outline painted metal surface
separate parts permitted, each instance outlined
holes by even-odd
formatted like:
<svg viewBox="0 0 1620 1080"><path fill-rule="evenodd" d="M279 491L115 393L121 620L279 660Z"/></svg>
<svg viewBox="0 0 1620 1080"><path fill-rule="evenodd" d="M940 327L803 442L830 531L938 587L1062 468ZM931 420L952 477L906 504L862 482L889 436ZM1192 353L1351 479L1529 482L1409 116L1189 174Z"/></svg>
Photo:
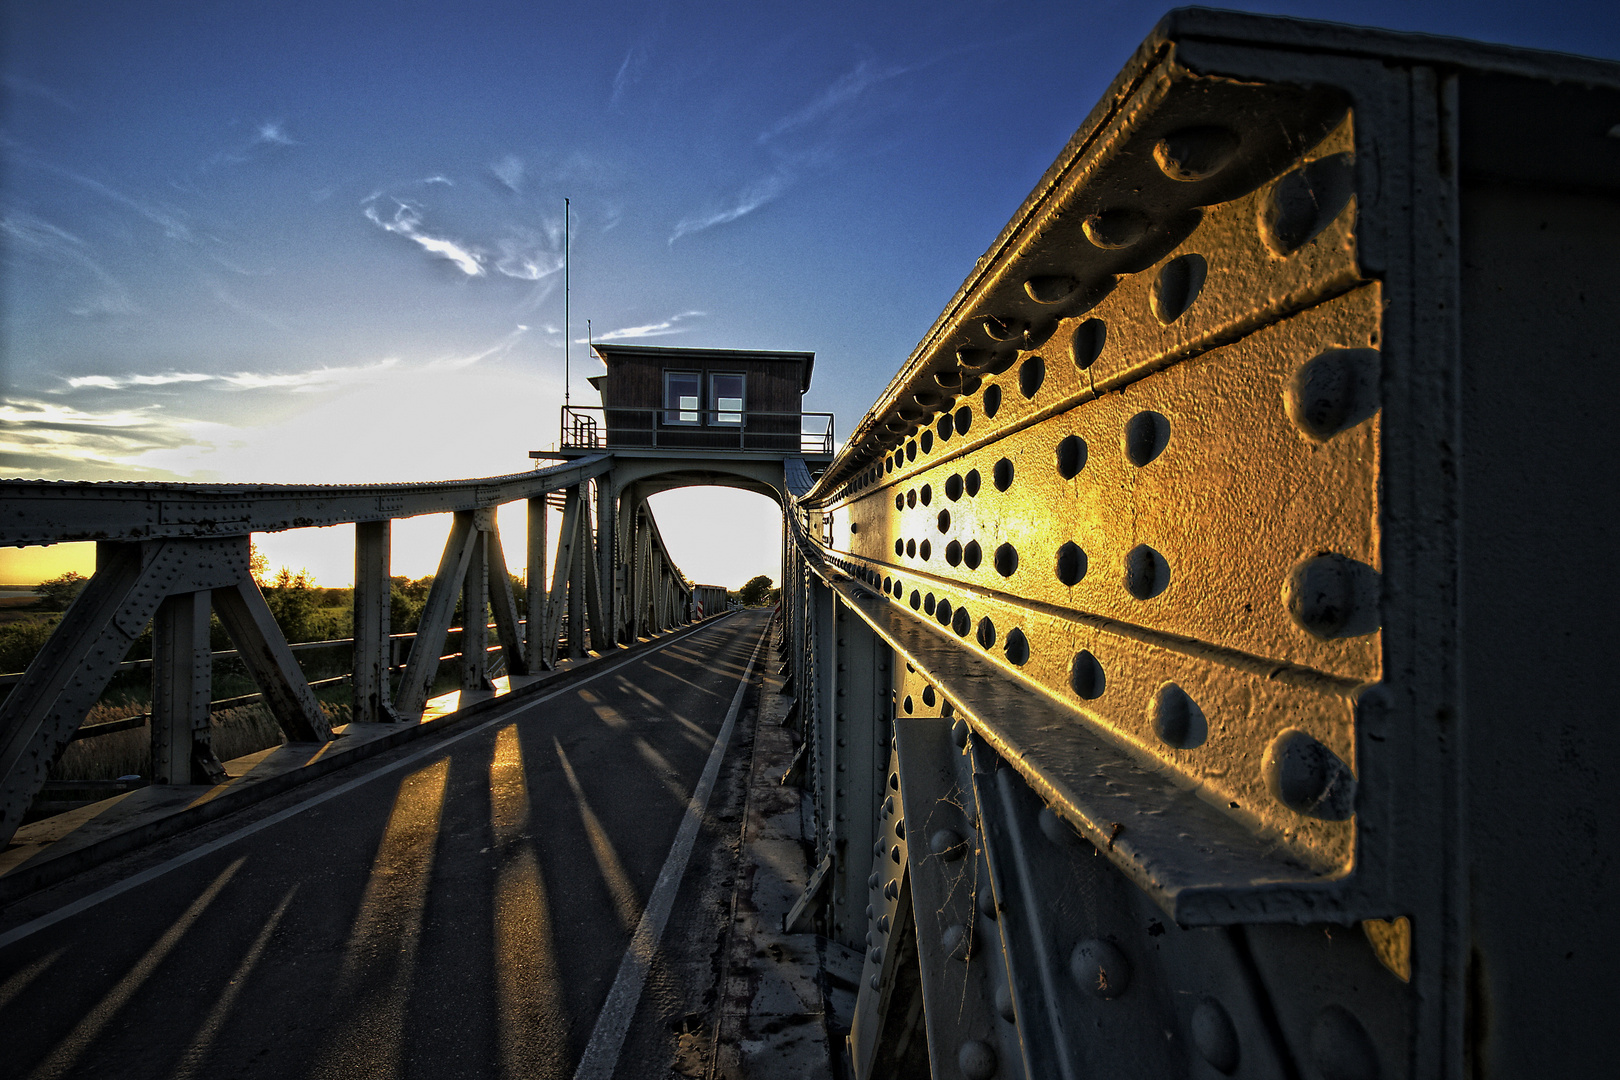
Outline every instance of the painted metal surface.
<svg viewBox="0 0 1620 1080"><path fill-rule="evenodd" d="M88 535L141 539L101 539L95 576L0 706L0 836L11 837L55 761L148 623L154 624L152 735L154 784L217 783L224 772L211 747L209 713L212 660L207 631L209 612L216 613L237 646L234 655L245 665L289 740L323 742L332 737L328 721L248 569L250 530L356 522L354 681L357 722L407 722L420 717L441 663L456 609L492 614L506 673L520 675L554 666L560 656L607 651L626 635L617 617L630 617L629 638L666 631L693 617L689 588L670 560L645 499L634 505L636 565L619 588L611 560L627 541L614 535L618 516L611 457L592 456L572 464L479 481L337 488L5 482L0 541L20 545L81 539ZM389 616L391 518L452 509L450 534L397 687L390 682L396 661ZM521 621L493 511L501 502L527 500L532 528L527 558L531 618ZM463 619L459 655L462 692L476 695L492 691L485 616ZM562 500L562 534L549 593L545 590L547 501ZM593 528L591 488L596 488L599 528ZM604 580L624 594L603 597Z"/></svg>
<svg viewBox="0 0 1620 1080"><path fill-rule="evenodd" d="M1604 1058L1592 995L1560 973L1579 967L1590 981L1617 947L1601 906L1615 886L1602 765L1620 750L1603 702L1608 585L1575 597L1550 569L1562 552L1611 548L1618 490L1604 473L1613 425L1592 420L1618 383L1605 358L1619 310L1609 278L1620 231L1620 66L1473 44L1194 9L1170 15L1133 58L827 469L789 503L789 593L784 596L806 740L827 747L824 683L841 676L822 621L859 619L890 650L895 712L865 709L868 733L898 736L888 769L904 793L913 912L903 918L878 903L867 933L911 928L861 999L851 1056L857 1077L926 1068L935 1076L1254 1075L1286 1078L1517 1075L1556 1061L1569 1072L1595 1071ZM926 1063L875 1056L873 1033L895 1017L900 951L917 974L928 1028ZM853 821L896 832L880 788L861 814L833 774L813 777L829 850L860 866ZM921 816L955 817L962 861L951 869L929 860L914 829ZM1568 826L1534 838L1513 822L1545 820L1548 793ZM949 963L972 925L996 946ZM1523 367L1545 351L1550 378Z"/></svg>

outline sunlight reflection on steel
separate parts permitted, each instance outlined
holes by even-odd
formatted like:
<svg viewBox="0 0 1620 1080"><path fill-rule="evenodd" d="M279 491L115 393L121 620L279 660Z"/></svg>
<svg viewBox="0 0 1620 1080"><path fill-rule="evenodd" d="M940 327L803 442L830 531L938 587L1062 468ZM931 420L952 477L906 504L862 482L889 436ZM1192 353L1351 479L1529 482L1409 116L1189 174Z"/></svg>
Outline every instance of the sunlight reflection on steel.
<svg viewBox="0 0 1620 1080"><path fill-rule="evenodd" d="M536 852L528 833L530 804L517 725L511 724L498 732L490 768L491 824L499 867L494 896L494 963L499 1009L502 1074L508 1077L533 1077L546 1075L547 1062L556 1056L548 1050L566 1037L567 1016L562 1001L562 983L556 956L549 904ZM565 1063L553 1060L553 1071L565 1071Z"/></svg>
<svg viewBox="0 0 1620 1080"><path fill-rule="evenodd" d="M69 1034L30 1075L30 1080L44 1080L60 1076L69 1070L107 1024L123 1007L164 959L245 862L246 858L240 857L223 870L104 997L79 1022Z"/></svg>
<svg viewBox="0 0 1620 1080"><path fill-rule="evenodd" d="M573 792L592 851L613 900L616 912L624 928L633 932L639 922L639 903L633 887L607 834L588 802L583 789L566 754L558 740L553 738L554 746L569 785Z"/></svg>

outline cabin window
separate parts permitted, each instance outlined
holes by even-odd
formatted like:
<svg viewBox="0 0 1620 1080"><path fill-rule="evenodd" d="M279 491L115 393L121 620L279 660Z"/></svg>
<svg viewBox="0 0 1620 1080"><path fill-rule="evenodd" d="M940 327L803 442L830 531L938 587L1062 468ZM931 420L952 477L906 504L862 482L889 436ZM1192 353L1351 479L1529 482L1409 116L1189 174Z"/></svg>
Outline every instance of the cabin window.
<svg viewBox="0 0 1620 1080"><path fill-rule="evenodd" d="M700 372L666 371L664 375L664 424L696 425L700 423L701 377Z"/></svg>
<svg viewBox="0 0 1620 1080"><path fill-rule="evenodd" d="M741 373L715 373L710 375L710 423L725 425L740 425L743 421L745 390L745 375Z"/></svg>

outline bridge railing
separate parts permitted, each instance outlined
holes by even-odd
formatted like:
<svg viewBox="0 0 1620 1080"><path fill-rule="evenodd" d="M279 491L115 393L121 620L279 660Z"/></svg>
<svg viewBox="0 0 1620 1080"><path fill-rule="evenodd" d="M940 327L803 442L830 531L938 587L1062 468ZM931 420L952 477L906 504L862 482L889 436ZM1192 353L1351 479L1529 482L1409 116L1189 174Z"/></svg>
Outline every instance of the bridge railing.
<svg viewBox="0 0 1620 1080"><path fill-rule="evenodd" d="M97 569L32 663L0 702L0 839L9 839L57 759L147 626L152 625L152 783L218 783L225 774L210 745L211 613L217 614L270 711L290 741L324 741L332 737L328 721L248 568L252 533L348 523L355 525L353 713L356 722L410 721L420 716L438 671L457 606L493 615L493 623L471 619L460 630L461 689L473 693L490 690L488 630L493 627L506 672L521 676L552 668L562 656L608 650L625 637L613 603L603 603L599 547L610 546L593 526L593 510L609 497L611 456L594 454L566 464L498 477L433 483L330 486L0 481L0 545L96 541ZM447 512L453 515L447 541L398 682L394 680L396 640L390 632L390 525L397 518ZM634 634L659 632L691 617L690 592L665 551L648 507L642 506L630 541L639 572L627 617ZM501 505L520 501L527 503L526 620L520 618L494 513ZM548 520L552 509L561 510L561 526L548 572ZM617 514L596 514L611 532Z"/></svg>
<svg viewBox="0 0 1620 1080"><path fill-rule="evenodd" d="M1611 551L1619 509L1597 402L1616 400L1612 306L1591 306L1592 287L1611 267L1620 205L1620 66L1593 60L1192 9L1171 15L1135 56L817 481L791 501L784 597L791 679L817 813L818 892L803 903L817 929L865 953L850 1047L857 1076L1269 1075L1404 1077L1598 1071L1609 1054L1591 995L1601 962L1572 979L1577 947L1528 924L1580 926L1593 956L1616 946L1607 904L1615 841L1601 829L1567 844L1526 823L1600 821L1620 731L1610 720L1609 587L1557 571L1567 553Z"/></svg>
<svg viewBox="0 0 1620 1080"><path fill-rule="evenodd" d="M658 409L569 405L562 408L560 450L656 449L677 452L684 450L732 450L812 457L830 457L835 450L834 417L832 413L702 409Z"/></svg>

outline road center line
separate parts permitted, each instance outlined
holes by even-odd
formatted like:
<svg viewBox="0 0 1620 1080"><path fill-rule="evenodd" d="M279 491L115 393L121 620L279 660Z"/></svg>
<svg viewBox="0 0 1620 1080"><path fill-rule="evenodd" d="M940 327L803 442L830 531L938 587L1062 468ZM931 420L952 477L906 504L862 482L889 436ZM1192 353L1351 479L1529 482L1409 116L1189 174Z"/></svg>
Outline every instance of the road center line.
<svg viewBox="0 0 1620 1080"><path fill-rule="evenodd" d="M574 1080L611 1080L621 1050L638 1005L654 952L660 942L685 871L756 661L770 628L767 622L751 654L700 779L687 806L683 820L610 989L574 1076Z"/></svg>
<svg viewBox="0 0 1620 1080"><path fill-rule="evenodd" d="M191 863L223 849L238 841L442 751L463 740L511 719L513 713L544 703L646 658L650 655L706 629L714 629L716 624L704 623L674 637L657 648L619 661L547 694L519 703L462 732L439 739L431 739L423 749L216 839L0 934L0 949Z"/></svg>

